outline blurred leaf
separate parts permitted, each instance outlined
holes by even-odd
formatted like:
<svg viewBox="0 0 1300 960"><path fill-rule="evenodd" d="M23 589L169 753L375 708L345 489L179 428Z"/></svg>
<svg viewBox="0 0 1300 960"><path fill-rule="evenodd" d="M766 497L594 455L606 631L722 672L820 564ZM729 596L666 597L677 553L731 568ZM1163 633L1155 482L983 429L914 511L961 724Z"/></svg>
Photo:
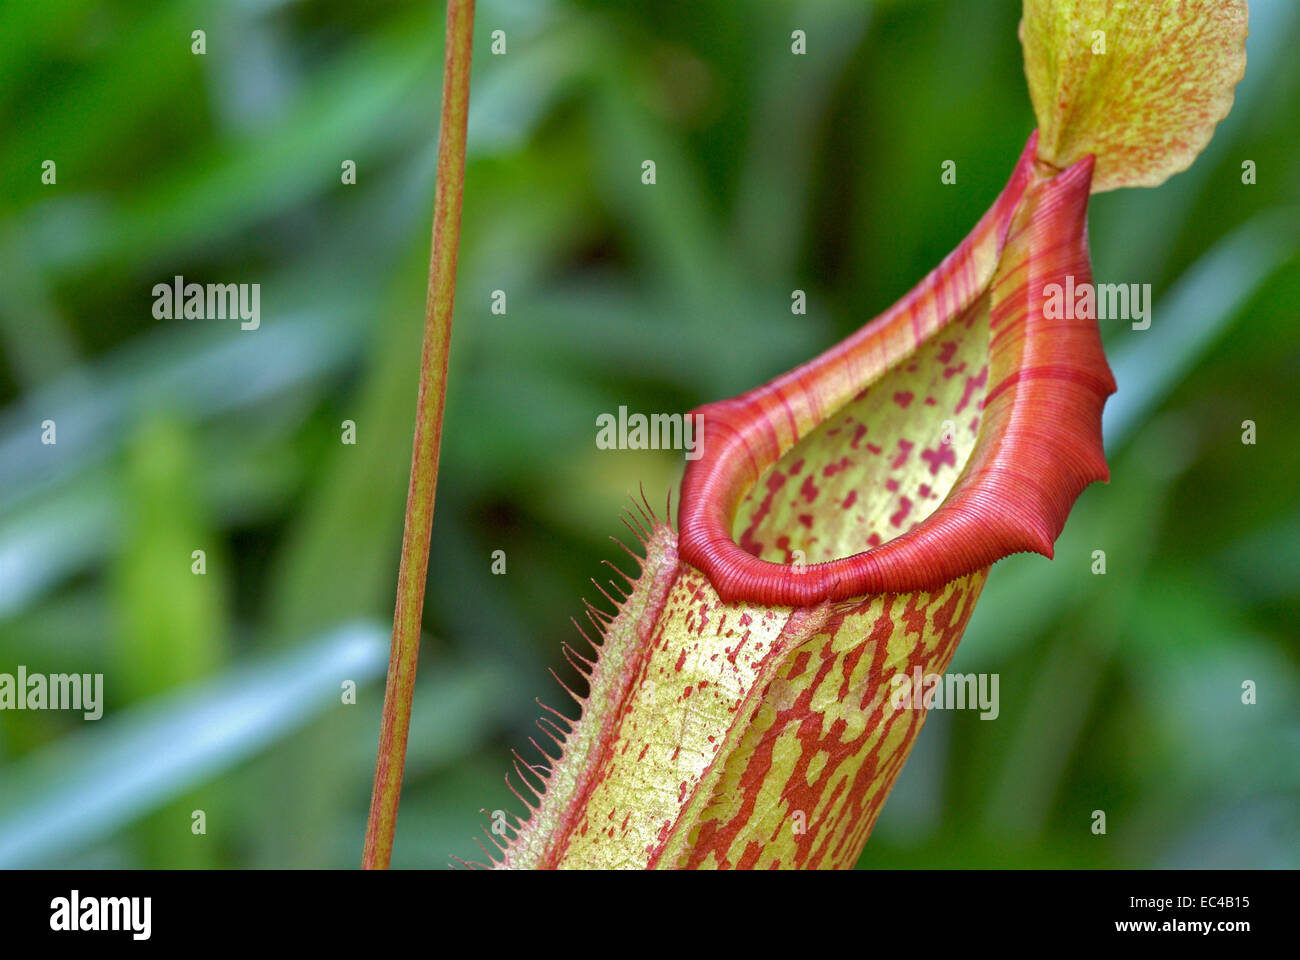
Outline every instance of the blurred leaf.
<svg viewBox="0 0 1300 960"><path fill-rule="evenodd" d="M1271 274L1300 249L1295 227L1300 208L1274 211L1256 218L1219 241L1176 282L1152 313L1151 329L1127 332L1123 347L1111 353L1111 365L1120 389L1106 405L1102 427L1109 449L1118 449L1141 420L1150 414L1224 332Z"/></svg>
<svg viewBox="0 0 1300 960"><path fill-rule="evenodd" d="M35 866L118 829L190 788L203 783L298 728L328 708L339 709L341 684L351 679L359 686L380 676L386 665L387 630L376 625L360 624L335 629L329 635L274 658L233 668L213 681L151 701L116 719L98 721L100 726L68 738L8 769L0 785L0 867Z"/></svg>

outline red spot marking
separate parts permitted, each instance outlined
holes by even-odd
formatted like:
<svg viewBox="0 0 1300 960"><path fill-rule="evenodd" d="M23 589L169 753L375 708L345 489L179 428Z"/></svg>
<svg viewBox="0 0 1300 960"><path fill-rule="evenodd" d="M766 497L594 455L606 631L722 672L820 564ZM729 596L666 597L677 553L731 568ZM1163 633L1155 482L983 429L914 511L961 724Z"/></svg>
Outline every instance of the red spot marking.
<svg viewBox="0 0 1300 960"><path fill-rule="evenodd" d="M966 370L967 366L967 362L963 362L958 365L944 368L943 375L944 379L951 379L951 377Z"/></svg>
<svg viewBox="0 0 1300 960"><path fill-rule="evenodd" d="M913 505L910 499L904 497L899 500L900 509L890 517L891 524L895 527L899 527L910 512Z"/></svg>
<svg viewBox="0 0 1300 960"><path fill-rule="evenodd" d="M979 418L976 417L971 420L969 427L972 433L978 433ZM983 405L981 402L981 408Z"/></svg>
<svg viewBox="0 0 1300 960"><path fill-rule="evenodd" d="M857 499L857 490L851 490L842 502L842 508L847 510L853 506Z"/></svg>
<svg viewBox="0 0 1300 960"><path fill-rule="evenodd" d="M891 469L898 469L905 463L910 453L914 446L912 442L900 439L898 445L900 452L891 464Z"/></svg>
<svg viewBox="0 0 1300 960"><path fill-rule="evenodd" d="M959 345L957 341L944 341L938 357L939 364L947 364L953 357Z"/></svg>
<svg viewBox="0 0 1300 960"><path fill-rule="evenodd" d="M906 607L901 616L905 624L905 633L915 634L919 640L923 635L926 621L925 607L918 608L918 595L912 595L909 599Z"/></svg>
<svg viewBox="0 0 1300 960"><path fill-rule="evenodd" d="M985 385L987 381L988 370L986 365L977 377L967 376L963 396L953 412L960 413L968 405L975 390L976 389Z"/></svg>
<svg viewBox="0 0 1300 960"><path fill-rule="evenodd" d="M919 493L921 497L929 498L932 492L930 487L926 484L921 484L919 487Z"/></svg>
<svg viewBox="0 0 1300 960"><path fill-rule="evenodd" d="M852 462L846 457L842 457L837 463L829 464L824 467L822 472L824 477L830 477L852 465Z"/></svg>
<svg viewBox="0 0 1300 960"><path fill-rule="evenodd" d="M881 538L877 533L872 533L868 538L867 542L869 546L874 547L881 545Z"/></svg>
<svg viewBox="0 0 1300 960"><path fill-rule="evenodd" d="M680 654L675 666L675 671L679 673L682 669L687 655L687 650L683 649Z"/></svg>
<svg viewBox="0 0 1300 960"><path fill-rule="evenodd" d="M795 475L801 472L805 462L802 457L791 465L790 470L790 475Z"/></svg>
<svg viewBox="0 0 1300 960"><path fill-rule="evenodd" d="M894 393L893 398L894 402L899 406L903 408L907 408L914 398L914 394L910 391L901 391Z"/></svg>
<svg viewBox="0 0 1300 960"><path fill-rule="evenodd" d="M693 691L693 685L688 685L684 690L683 699L688 698L692 695Z"/></svg>
<svg viewBox="0 0 1300 960"><path fill-rule="evenodd" d="M746 846L746 848L740 860L736 865L736 869L749 870L753 869L763 849L762 844L756 841L750 841Z"/></svg>
<svg viewBox="0 0 1300 960"><path fill-rule="evenodd" d="M924 403L928 406L936 406L937 402L935 398L931 396L927 396Z"/></svg>
<svg viewBox="0 0 1300 960"><path fill-rule="evenodd" d="M798 516L798 522L807 528L811 530L813 522L813 517L809 514L802 514Z"/></svg>
<svg viewBox="0 0 1300 960"><path fill-rule="evenodd" d="M867 427L865 425L859 424L855 431L855 432L850 444L853 449L858 449L859 442L865 435L867 431Z"/></svg>
<svg viewBox="0 0 1300 960"><path fill-rule="evenodd" d="M937 449L933 450L926 449L922 451L921 458L930 464L931 473L933 477L944 464L956 466L956 454L951 444L940 444Z"/></svg>
<svg viewBox="0 0 1300 960"><path fill-rule="evenodd" d="M891 478L886 480L886 489L891 492L896 492L899 488L899 484L897 480Z"/></svg>
<svg viewBox="0 0 1300 960"><path fill-rule="evenodd" d="M878 455L882 453L882 448L879 446L871 443L867 443L867 449L872 453Z"/></svg>
<svg viewBox="0 0 1300 960"><path fill-rule="evenodd" d="M649 745L647 742L643 747L637 759L639 763L645 756L648 751Z"/></svg>
<svg viewBox="0 0 1300 960"><path fill-rule="evenodd" d="M804 498L806 502L811 504L816 498L819 492L819 488L813 484L813 479L811 474L806 477L804 482L800 489L800 493Z"/></svg>
<svg viewBox="0 0 1300 960"><path fill-rule="evenodd" d="M786 481L786 476L780 472L774 470L768 479L766 484L768 492L756 512L750 525L744 532L739 540L739 546L752 555L756 557L761 554L763 546L753 536L754 532L770 512L774 496L784 485Z"/></svg>

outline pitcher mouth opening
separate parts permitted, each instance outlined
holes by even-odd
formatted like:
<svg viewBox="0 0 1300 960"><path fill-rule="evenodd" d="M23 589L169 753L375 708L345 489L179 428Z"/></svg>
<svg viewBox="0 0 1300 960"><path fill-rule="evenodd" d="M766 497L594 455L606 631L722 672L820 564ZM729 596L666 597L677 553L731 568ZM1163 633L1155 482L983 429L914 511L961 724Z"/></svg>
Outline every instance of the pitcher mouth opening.
<svg viewBox="0 0 1300 960"><path fill-rule="evenodd" d="M704 406L706 453L687 467L682 486L679 548L680 558L704 572L724 600L799 606L876 594L932 590L1018 551L1049 555L1072 504L1087 483L1107 478L1100 434L1101 406L1114 388L1094 320L1044 318L1042 291L1047 284L1067 275L1090 278L1085 220L1093 160L1087 158L1051 180L1038 179L1031 137L1007 188L968 237L907 296L838 347L743 396Z"/></svg>
<svg viewBox="0 0 1300 960"><path fill-rule="evenodd" d="M731 527L734 542L752 557L789 567L795 576L807 568L868 553L921 526L944 503L966 466L977 442L988 383L989 315L987 294L931 336L917 351L862 389L851 401L802 438L765 472L740 500Z"/></svg>

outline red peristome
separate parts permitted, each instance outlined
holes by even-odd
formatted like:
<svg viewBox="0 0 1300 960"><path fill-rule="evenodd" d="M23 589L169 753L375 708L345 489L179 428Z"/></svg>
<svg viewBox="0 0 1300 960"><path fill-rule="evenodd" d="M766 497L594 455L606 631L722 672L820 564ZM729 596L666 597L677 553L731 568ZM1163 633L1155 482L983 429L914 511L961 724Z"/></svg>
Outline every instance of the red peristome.
<svg viewBox="0 0 1300 960"><path fill-rule="evenodd" d="M1115 388L1093 317L1047 320L1043 316L1044 287L1073 275L1076 285L1091 282L1085 219L1094 160L1090 156L1054 178L1042 179L1034 167L1037 134L1031 136L1006 188L967 238L909 294L850 338L815 359L741 396L703 406L704 455L686 466L679 517L681 558L707 575L723 600L800 606L873 594L929 590L986 567L1010 553L1033 550L1049 556L1076 497L1088 483L1107 478L1100 433L1101 408ZM989 388L978 441L961 476L944 502L913 530L856 555L798 568L759 559L736 544L730 528L740 499L792 445L948 323L987 296L990 309Z"/></svg>

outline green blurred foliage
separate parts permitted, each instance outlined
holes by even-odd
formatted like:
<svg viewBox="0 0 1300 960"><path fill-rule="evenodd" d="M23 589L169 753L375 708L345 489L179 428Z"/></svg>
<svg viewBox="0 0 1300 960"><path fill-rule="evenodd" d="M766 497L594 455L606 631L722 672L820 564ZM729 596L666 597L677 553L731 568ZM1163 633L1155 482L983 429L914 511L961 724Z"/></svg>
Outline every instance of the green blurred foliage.
<svg viewBox="0 0 1300 960"><path fill-rule="evenodd" d="M0 855L51 865L353 866L358 863L382 693L383 636L392 608L414 409L438 117L442 14L439 4L48 0L0 9L0 670L104 672L109 711L94 724L57 712L0 715ZM673 412L748 389L839 340L906 291L956 244L999 191L1032 125L1011 0L479 3L458 305L421 669L395 863L423 867L474 856L482 809L519 808L503 782L511 747L525 748L539 698L572 711L545 667L580 685L559 652L603 559L629 566L609 537L634 493L663 505L682 468L671 454L596 450L595 416L619 408ZM1086 491L1051 561L1017 556L998 565L952 669L1000 673L1001 715L933 714L863 857L863 866L1297 866L1300 847L1300 517L1299 272L1296 267L1300 94L1300 12L1290 0L1253 0L1249 71L1233 111L1195 167L1159 189L1097 196L1089 225L1098 282L1152 283L1157 302L1151 331L1103 326L1126 408L1107 428L1113 483ZM245 333L234 321L154 320L150 288L178 274L197 282L261 283L262 329ZM317 640L364 623L345 649ZM790 315L794 288L809 292L808 316ZM58 444L38 442L44 418L57 420ZM207 835L190 833L191 810L208 811ZM808 54L790 54L791 30L807 31ZM1241 681L1258 683L1258 704L1241 706ZM185 762L156 763L160 736ZM494 29L507 32L506 56L489 54ZM641 185L642 160L656 160L657 185ZM207 551L207 575L191 574L192 550ZM1094 809L1107 811L1107 836L1090 833ZM357 445L340 443L342 420L356 421ZM206 30L207 54L190 53L192 30ZM1093 550L1107 551L1108 574L1091 574ZM490 312L492 290L507 291L507 314ZM492 551L506 551L507 575L491 575ZM1257 164L1258 184L1241 184L1242 161ZM940 183L943 161L957 162L957 184ZM1245 419L1257 423L1258 443L1239 442ZM57 184L40 182L45 159L57 161ZM357 184L341 183L342 161L356 161Z"/></svg>

